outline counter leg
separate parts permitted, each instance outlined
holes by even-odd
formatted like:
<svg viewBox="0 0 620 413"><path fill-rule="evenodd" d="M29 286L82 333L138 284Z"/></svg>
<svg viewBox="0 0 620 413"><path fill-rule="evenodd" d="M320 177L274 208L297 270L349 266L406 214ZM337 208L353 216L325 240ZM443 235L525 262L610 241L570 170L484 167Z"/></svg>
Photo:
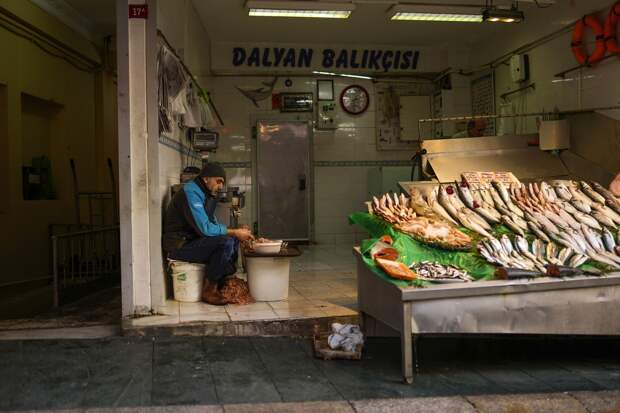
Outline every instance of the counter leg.
<svg viewBox="0 0 620 413"><path fill-rule="evenodd" d="M413 374L412 333L412 306L411 302L404 302L402 308L402 320L401 335L401 356L402 372L404 380L407 384L413 383Z"/></svg>

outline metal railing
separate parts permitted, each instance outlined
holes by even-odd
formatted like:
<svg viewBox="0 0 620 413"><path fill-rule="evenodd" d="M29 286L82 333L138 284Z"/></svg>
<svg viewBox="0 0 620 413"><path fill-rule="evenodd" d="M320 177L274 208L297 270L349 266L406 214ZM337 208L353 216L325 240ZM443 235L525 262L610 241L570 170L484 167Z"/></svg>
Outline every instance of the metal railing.
<svg viewBox="0 0 620 413"><path fill-rule="evenodd" d="M82 287L86 288L96 282L120 280L120 240L119 225L62 233L54 233L54 229L50 229L52 270L53 274L53 299L54 307L58 307L63 292L73 287Z"/></svg>

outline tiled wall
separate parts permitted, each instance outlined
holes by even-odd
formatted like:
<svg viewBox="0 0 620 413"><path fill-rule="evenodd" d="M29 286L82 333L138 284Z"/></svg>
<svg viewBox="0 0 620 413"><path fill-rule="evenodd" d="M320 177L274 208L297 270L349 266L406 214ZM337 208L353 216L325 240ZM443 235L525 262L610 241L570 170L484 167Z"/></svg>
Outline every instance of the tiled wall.
<svg viewBox="0 0 620 413"><path fill-rule="evenodd" d="M319 243L341 243L352 244L364 236L348 224L347 217L349 213L365 209L363 202L371 197L370 192L380 190L374 182L381 182L381 173L393 173L394 178L408 179L409 168L401 166L412 157L412 151L376 151L374 100L373 84L369 81L356 79L336 78L334 82L335 96L339 96L343 88L354 83L363 85L370 93L370 105L365 113L357 117L350 116L338 108L335 115L336 130L313 130L315 240ZM225 127L220 136L220 149L211 159L226 163L229 185L241 187L246 193L246 206L240 221L251 225L255 222L255 196L253 192L252 177L253 144L251 130L253 122L261 117L279 115L279 111L271 111L271 98L261 101L258 108L238 91L236 87L258 88L262 83L274 79L266 77L212 77L201 81L207 86L225 123ZM285 78L278 79L274 92L315 92L315 78L292 77L293 85L287 89L284 84Z"/></svg>

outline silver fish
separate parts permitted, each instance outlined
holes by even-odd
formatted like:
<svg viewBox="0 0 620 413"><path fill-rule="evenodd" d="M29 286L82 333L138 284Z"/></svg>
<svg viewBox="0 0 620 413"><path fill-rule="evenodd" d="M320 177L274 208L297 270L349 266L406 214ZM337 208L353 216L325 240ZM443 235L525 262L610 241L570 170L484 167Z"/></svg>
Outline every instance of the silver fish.
<svg viewBox="0 0 620 413"><path fill-rule="evenodd" d="M576 268L583 264L588 260L588 256L581 254L577 253L579 254L575 254L570 260L569 259L568 266Z"/></svg>
<svg viewBox="0 0 620 413"><path fill-rule="evenodd" d="M592 205L592 209L601 213L605 215L615 223L615 224L620 225L620 214L617 213L612 209L606 206L601 204L596 203Z"/></svg>
<svg viewBox="0 0 620 413"><path fill-rule="evenodd" d="M453 204L451 203L445 188L442 186L438 186L438 200L440 204L450 215L454 220L458 220L459 215L457 210Z"/></svg>
<svg viewBox="0 0 620 413"><path fill-rule="evenodd" d="M590 204L588 204L578 199L573 199L571 202L572 206L578 210L579 211L583 213L590 214L591 210Z"/></svg>
<svg viewBox="0 0 620 413"><path fill-rule="evenodd" d="M597 192L588 184L584 181L580 182L582 192L586 194L589 197L596 202L603 204L605 204L606 199L602 195Z"/></svg>
<svg viewBox="0 0 620 413"><path fill-rule="evenodd" d="M500 241L505 252L506 251L508 255L512 254L513 250L512 242L511 241L506 234L505 234L501 236Z"/></svg>
<svg viewBox="0 0 620 413"><path fill-rule="evenodd" d="M606 228L604 228L602 234L602 236L603 242L607 251L616 253L615 252L616 243L611 232Z"/></svg>
<svg viewBox="0 0 620 413"><path fill-rule="evenodd" d="M548 210L544 210L543 213L545 217L546 217L552 222L559 228L568 228L569 224L562 219L561 218L561 217L553 212Z"/></svg>
<svg viewBox="0 0 620 413"><path fill-rule="evenodd" d="M492 198L494 202L496 208L500 207L507 208L507 206L498 192L495 188L491 186L488 190L488 191Z"/></svg>
<svg viewBox="0 0 620 413"><path fill-rule="evenodd" d="M610 191L601 185L597 182L592 181L590 184L594 190L604 197L606 201L608 201L616 204L620 204L614 194Z"/></svg>
<svg viewBox="0 0 620 413"><path fill-rule="evenodd" d="M571 186L569 186L569 190L571 193L573 197L573 201L578 200L588 205L591 205L594 201L590 198L581 192L578 188Z"/></svg>
<svg viewBox="0 0 620 413"><path fill-rule="evenodd" d="M561 208L558 208L558 211L557 211L559 215L571 228L575 229L579 229L580 225L578 221L573 218L573 216L568 213Z"/></svg>
<svg viewBox="0 0 620 413"><path fill-rule="evenodd" d="M552 242L551 242L546 245L546 247L545 256L548 261L552 261L553 260L557 257L558 251L556 244Z"/></svg>
<svg viewBox="0 0 620 413"><path fill-rule="evenodd" d="M436 186L429 192L427 198L427 202L432 210L437 214L443 218L450 223L456 226L460 226L459 225L446 210L438 201L439 188L440 187Z"/></svg>
<svg viewBox="0 0 620 413"><path fill-rule="evenodd" d="M529 246L527 241L523 236L517 235L514 239L515 245L518 251L523 254L525 253L529 253Z"/></svg>
<svg viewBox="0 0 620 413"><path fill-rule="evenodd" d="M543 181L540 184L540 190L543 195L547 201L552 202L556 202L557 198L556 194L553 188L547 183Z"/></svg>
<svg viewBox="0 0 620 413"><path fill-rule="evenodd" d="M575 242L576 250L577 251L583 254L590 249L590 247L586 239L582 233L575 231L570 234L570 236L567 234L565 235Z"/></svg>
<svg viewBox="0 0 620 413"><path fill-rule="evenodd" d="M582 232L591 247L598 252L605 251L605 248L603 243L599 236L593 231L585 225L582 225Z"/></svg>
<svg viewBox="0 0 620 413"><path fill-rule="evenodd" d="M561 209L568 213L568 214L572 214L578 210L569 202L562 201L557 203Z"/></svg>
<svg viewBox="0 0 620 413"><path fill-rule="evenodd" d="M489 238L493 236L485 229L476 222L470 219L470 218L463 210L459 210L457 214L459 220L463 226L483 236Z"/></svg>
<svg viewBox="0 0 620 413"><path fill-rule="evenodd" d="M535 223L531 221L527 221L528 227L531 232L539 238L547 242L551 242L549 238Z"/></svg>
<svg viewBox="0 0 620 413"><path fill-rule="evenodd" d="M461 184L457 183L455 183L455 187L456 187L461 199L468 208L473 209L474 207L474 199L469 189L466 184L462 183Z"/></svg>
<svg viewBox="0 0 620 413"><path fill-rule="evenodd" d="M601 224L608 227L612 228L616 228L616 225L613 220L603 213L598 211L593 211L591 215L594 219L595 219Z"/></svg>
<svg viewBox="0 0 620 413"><path fill-rule="evenodd" d="M557 258L561 262L563 266L567 261L573 254L573 250L569 247L566 247L561 250L560 251Z"/></svg>
<svg viewBox="0 0 620 413"><path fill-rule="evenodd" d="M531 248L532 248L531 252L538 258L540 259L544 258L543 249L544 251L544 244L541 240L537 239L535 239L532 243Z"/></svg>
<svg viewBox="0 0 620 413"><path fill-rule="evenodd" d="M577 221L590 227L598 230L602 230L602 228L598 221L590 216L586 214L582 213L573 214Z"/></svg>
<svg viewBox="0 0 620 413"><path fill-rule="evenodd" d="M524 236L524 232L523 231L509 216L503 215L501 218L501 222L514 232L522 236Z"/></svg>
<svg viewBox="0 0 620 413"><path fill-rule="evenodd" d="M561 199L565 201L569 201L572 199L572 195L567 186L563 184L554 184L553 187L557 196Z"/></svg>
<svg viewBox="0 0 620 413"><path fill-rule="evenodd" d="M589 257L594 260L605 264L615 269L616 269L620 268L620 267L617 262L614 261L608 257L602 254L595 252L593 252L588 254Z"/></svg>
<svg viewBox="0 0 620 413"><path fill-rule="evenodd" d="M494 214L490 210L485 208L481 206L479 206L472 209L473 211L481 216L488 222L494 224L500 223L500 219L496 218Z"/></svg>

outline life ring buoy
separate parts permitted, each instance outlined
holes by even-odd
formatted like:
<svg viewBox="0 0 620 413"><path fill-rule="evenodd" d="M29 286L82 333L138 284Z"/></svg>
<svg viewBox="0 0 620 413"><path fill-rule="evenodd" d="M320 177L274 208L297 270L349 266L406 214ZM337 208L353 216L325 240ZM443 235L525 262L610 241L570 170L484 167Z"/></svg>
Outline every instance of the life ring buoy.
<svg viewBox="0 0 620 413"><path fill-rule="evenodd" d="M576 23L572 33L572 38L571 49L577 61L582 65L594 65L600 61L604 57L606 50L604 31L602 26L598 20L592 15L587 15ZM594 52L590 55L588 55L583 43L584 32L587 25L594 33L596 37L596 46Z"/></svg>
<svg viewBox="0 0 620 413"><path fill-rule="evenodd" d="M611 53L616 54L620 54L620 45L617 38L616 33L616 29L618 22L620 19L620 2L617 2L611 9L609 13L605 22L604 29L604 33L606 45L607 50Z"/></svg>

